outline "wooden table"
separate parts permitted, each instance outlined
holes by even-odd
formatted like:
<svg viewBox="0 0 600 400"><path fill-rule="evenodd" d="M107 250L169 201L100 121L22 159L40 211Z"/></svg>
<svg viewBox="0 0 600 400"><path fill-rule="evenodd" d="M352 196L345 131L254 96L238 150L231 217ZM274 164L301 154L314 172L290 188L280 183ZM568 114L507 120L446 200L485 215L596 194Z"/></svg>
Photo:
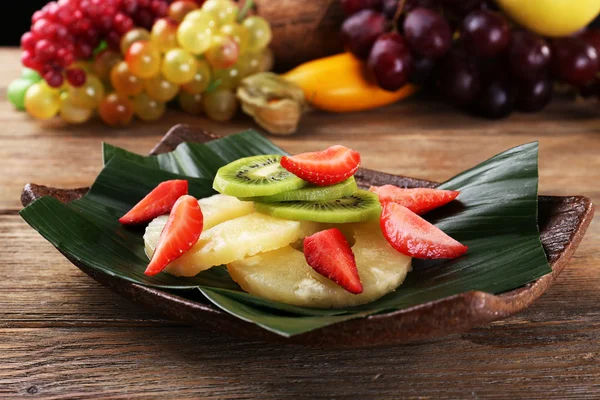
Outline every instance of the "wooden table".
<svg viewBox="0 0 600 400"><path fill-rule="evenodd" d="M95 123L69 128L55 122L43 125L14 110L6 101L0 102L0 378L0 398L62 398L134 397L191 398L366 398L557 398L600 398L600 224L597 216L578 251L555 285L533 307L515 317L467 333L404 346L334 351L246 342L230 336L211 333L170 322L113 294L75 268L18 216L20 191L27 181L61 187L87 187L101 169L100 143L104 141L141 153L147 152L173 124L184 122L223 134L239 131L254 124L243 116L226 125L172 111L157 123L136 123L126 130L114 130ZM306 117L297 136L272 139L291 152L309 151L339 142L361 151L365 167L441 181L507 148L533 140L540 140L540 193L564 195L582 194L600 200L600 105L557 102L539 115L515 115L499 123L467 117L444 105L416 100L367 113L340 115L314 113ZM4 101L8 82L19 74L17 51L0 49L0 85Z"/></svg>

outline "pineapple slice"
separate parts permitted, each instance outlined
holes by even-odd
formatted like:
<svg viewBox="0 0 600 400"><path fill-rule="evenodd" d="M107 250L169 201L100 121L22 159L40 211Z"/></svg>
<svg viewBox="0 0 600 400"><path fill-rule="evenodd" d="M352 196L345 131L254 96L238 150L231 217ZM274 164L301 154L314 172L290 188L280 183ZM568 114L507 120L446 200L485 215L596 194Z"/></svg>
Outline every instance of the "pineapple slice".
<svg viewBox="0 0 600 400"><path fill-rule="evenodd" d="M254 212L253 202L246 202L238 200L236 197L219 194L209 197L200 199L198 202L201 208L203 215L203 230L205 231L223 222L243 216ZM162 231L168 219L168 215L163 215L152 220L147 228L144 236L146 253L149 257L153 254L155 246Z"/></svg>
<svg viewBox="0 0 600 400"><path fill-rule="evenodd" d="M355 255L358 270L364 290L360 295L353 295L332 281L314 271L306 262L304 254L290 245L270 252L261 254L228 264L229 275L246 291L255 295L277 301L300 306L322 308L347 307L371 302L396 289L404 280L411 267L411 258L398 252L389 245L383 236L378 224L369 223L351 224L341 229L354 238L355 242L352 248Z"/></svg>
<svg viewBox="0 0 600 400"><path fill-rule="evenodd" d="M221 194L217 194L210 197L201 199L198 202L202 211L204 219L204 230L209 229L223 222L243 216L254 212L254 207L253 202L241 201L235 197Z"/></svg>
<svg viewBox="0 0 600 400"><path fill-rule="evenodd" d="M223 222L203 231L197 243L186 253L168 265L165 271L177 276L193 276L214 266L230 263L261 252L266 252L283 247L319 230L319 225L313 222L284 220L258 213L253 213ZM147 255L151 257L166 220L157 221L158 219L151 222L147 228L144 236Z"/></svg>

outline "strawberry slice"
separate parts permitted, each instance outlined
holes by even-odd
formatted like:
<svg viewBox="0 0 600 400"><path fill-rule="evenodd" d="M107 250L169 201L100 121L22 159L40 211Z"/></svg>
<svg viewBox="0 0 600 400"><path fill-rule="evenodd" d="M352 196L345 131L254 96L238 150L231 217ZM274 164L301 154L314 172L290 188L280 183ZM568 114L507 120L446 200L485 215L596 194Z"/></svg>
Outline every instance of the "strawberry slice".
<svg viewBox="0 0 600 400"><path fill-rule="evenodd" d="M195 245L201 235L203 228L203 215L197 200L193 196L185 195L180 197L172 208L169 218L159 238L152 258L145 272L146 275L152 276L157 274L163 270L169 263L181 256Z"/></svg>
<svg viewBox="0 0 600 400"><path fill-rule="evenodd" d="M318 232L304 239L304 253L307 262L315 271L333 281L349 292L355 294L359 294L363 292L363 287L359 277L354 255L348 243L340 230L336 228Z"/></svg>
<svg viewBox="0 0 600 400"><path fill-rule="evenodd" d="M449 236L439 229L405 207L399 204L390 202L384 204L380 222L381 228L386 239L391 246L401 253L412 257L426 259L455 258L464 254L468 248Z"/></svg>
<svg viewBox="0 0 600 400"><path fill-rule="evenodd" d="M422 188L414 188L408 189L402 188L392 185L385 185L379 187L373 186L368 190L375 193L379 196L380 203L383 204L389 202L397 203L420 215L449 203L457 197L460 192L456 191Z"/></svg>
<svg viewBox="0 0 600 400"><path fill-rule="evenodd" d="M304 153L293 156L283 156L280 162L281 166L298 177L306 181L319 186L327 186L339 183L354 175L358 168L360 163L360 154L356 151L340 145L335 145L323 151Z"/></svg>
<svg viewBox="0 0 600 400"><path fill-rule="evenodd" d="M188 193L188 182L185 180L170 180L161 183L132 208L129 212L119 219L119 223L128 225L133 224L137 224L149 221L161 215L168 213L179 198Z"/></svg>

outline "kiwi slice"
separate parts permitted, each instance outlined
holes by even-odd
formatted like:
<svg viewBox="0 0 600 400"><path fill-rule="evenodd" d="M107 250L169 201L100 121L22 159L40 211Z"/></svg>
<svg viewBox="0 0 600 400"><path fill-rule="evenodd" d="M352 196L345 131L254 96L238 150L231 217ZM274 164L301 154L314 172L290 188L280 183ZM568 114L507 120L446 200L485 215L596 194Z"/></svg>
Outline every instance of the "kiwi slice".
<svg viewBox="0 0 600 400"><path fill-rule="evenodd" d="M248 198L239 199L246 201L255 201L267 203L293 201L320 201L333 200L349 196L355 193L358 189L356 182L353 176L346 180L337 184L323 187L321 186L310 185L303 188L298 189L285 192L270 196L263 196Z"/></svg>
<svg viewBox="0 0 600 400"><path fill-rule="evenodd" d="M358 190L352 195L334 200L320 201L292 201L269 203L255 202L255 209L258 212L285 219L298 220L303 220L327 223L339 223L360 222L378 218L381 212L380 204L376 194L363 190Z"/></svg>
<svg viewBox="0 0 600 400"><path fill-rule="evenodd" d="M213 188L223 194L239 197L269 196L301 188L309 184L283 168L280 164L281 155L260 155L239 159L224 166L218 170L213 183Z"/></svg>

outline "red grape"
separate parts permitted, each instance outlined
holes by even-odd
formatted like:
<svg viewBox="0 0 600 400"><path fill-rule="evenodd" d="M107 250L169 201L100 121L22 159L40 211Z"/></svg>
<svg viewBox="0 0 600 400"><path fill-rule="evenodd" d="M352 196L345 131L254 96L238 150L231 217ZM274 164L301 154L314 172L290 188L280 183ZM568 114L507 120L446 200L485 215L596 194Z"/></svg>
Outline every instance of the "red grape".
<svg viewBox="0 0 600 400"><path fill-rule="evenodd" d="M518 94L516 104L517 109L524 112L535 112L542 109L551 101L553 88L552 82L546 78L540 78L536 80L527 80L520 83L518 87Z"/></svg>
<svg viewBox="0 0 600 400"><path fill-rule="evenodd" d="M410 52L402 36L395 32L382 34L375 42L368 59L368 66L374 75L379 86L384 89L390 91L395 91L402 87L407 81L412 69L413 60Z"/></svg>
<svg viewBox="0 0 600 400"><path fill-rule="evenodd" d="M122 13L117 13L114 17L113 23L113 27L114 31L118 33L119 35L123 35L127 32L133 28L134 24L133 20L128 16Z"/></svg>
<svg viewBox="0 0 600 400"><path fill-rule="evenodd" d="M72 86L76 87L80 87L85 84L86 80L86 76L85 71L79 68L74 68L76 69L70 69L66 71L66 76L67 80Z"/></svg>
<svg viewBox="0 0 600 400"><path fill-rule="evenodd" d="M62 75L58 72L53 70L50 70L44 74L43 77L47 83L50 87L57 88L61 86L63 84L64 80Z"/></svg>
<svg viewBox="0 0 600 400"><path fill-rule="evenodd" d="M44 63L54 60L57 54L57 48L54 43L46 39L43 39L38 41L35 47L35 51L36 59Z"/></svg>
<svg viewBox="0 0 600 400"><path fill-rule="evenodd" d="M595 48L598 55L600 58L600 29L597 29L591 28L587 30L581 33L581 34L577 36L582 39L587 43L594 47Z"/></svg>
<svg viewBox="0 0 600 400"><path fill-rule="evenodd" d="M492 57L501 53L506 50L510 42L510 29L506 21L497 13L487 10L476 10L467 15L463 21L462 28L462 37L464 41L465 47L469 52L477 56L488 57Z"/></svg>
<svg viewBox="0 0 600 400"><path fill-rule="evenodd" d="M449 102L455 105L461 106L471 102L479 93L481 85L480 73L474 61L466 56L455 50L444 59L439 70L440 78L439 86L442 93Z"/></svg>
<svg viewBox="0 0 600 400"><path fill-rule="evenodd" d="M403 12L407 13L416 8L426 8L430 9L435 10L438 8L438 0L405 0L405 2L403 8Z"/></svg>
<svg viewBox="0 0 600 400"><path fill-rule="evenodd" d="M546 41L541 37L526 31L518 31L513 33L508 55L511 71L516 76L526 79L530 79L540 75L549 63L551 58L551 53L550 48Z"/></svg>
<svg viewBox="0 0 600 400"><path fill-rule="evenodd" d="M343 10L347 16L353 15L359 11L367 9L376 10L378 11L382 9L382 0L341 0L340 2Z"/></svg>
<svg viewBox="0 0 600 400"><path fill-rule="evenodd" d="M37 39L36 35L31 32L27 32L21 36L21 47L25 50L34 51L38 38Z"/></svg>
<svg viewBox="0 0 600 400"><path fill-rule="evenodd" d="M427 58L421 57L413 57L413 70L410 76L409 81L416 84L422 85L426 85L430 80L433 74L435 67L435 60Z"/></svg>
<svg viewBox="0 0 600 400"><path fill-rule="evenodd" d="M381 13L370 10L362 10L346 19L341 28L341 34L344 44L353 54L362 59L366 59L369 55L371 48L377 37L386 31L387 27L385 16Z"/></svg>
<svg viewBox="0 0 600 400"><path fill-rule="evenodd" d="M470 12L481 8L483 0L439 0L443 8L458 17L463 17Z"/></svg>
<svg viewBox="0 0 600 400"><path fill-rule="evenodd" d="M478 114L485 117L494 119L508 116L513 111L515 104L515 90L510 84L498 81L492 81L483 86L473 105Z"/></svg>
<svg viewBox="0 0 600 400"><path fill-rule="evenodd" d="M443 19L441 15L434 11L426 8L417 8L408 13L404 22L404 34L408 43L410 44L412 50L422 56L430 58L439 58L445 55L450 49L452 42L452 35L449 24Z"/></svg>
<svg viewBox="0 0 600 400"><path fill-rule="evenodd" d="M384 14L387 18L391 20L394 17L398 7L399 1L400 0L383 0L382 6L382 10Z"/></svg>
<svg viewBox="0 0 600 400"><path fill-rule="evenodd" d="M598 69L599 62L597 53L594 47L587 43L581 38L572 37L570 38L563 38L552 40L551 47L553 55L551 65L554 75L563 81L575 86L583 86L594 78Z"/></svg>
<svg viewBox="0 0 600 400"><path fill-rule="evenodd" d="M63 48L58 49L57 54L57 60L61 67L67 67L73 63L74 61L74 54L68 49L63 47Z"/></svg>
<svg viewBox="0 0 600 400"><path fill-rule="evenodd" d="M21 63L26 67L39 71L42 69L42 64L37 60L35 58L32 52L27 50L26 50L22 52L21 57Z"/></svg>

